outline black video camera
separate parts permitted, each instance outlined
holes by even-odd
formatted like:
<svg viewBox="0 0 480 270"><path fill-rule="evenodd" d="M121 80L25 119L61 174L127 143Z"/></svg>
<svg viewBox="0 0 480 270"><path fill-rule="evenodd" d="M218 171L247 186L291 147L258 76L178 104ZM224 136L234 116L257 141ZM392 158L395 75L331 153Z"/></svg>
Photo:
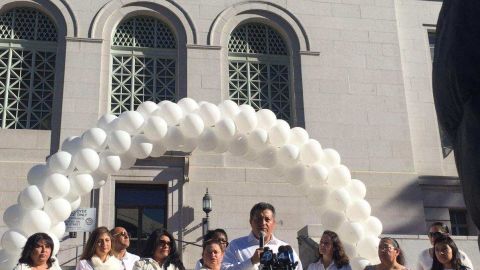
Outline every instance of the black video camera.
<svg viewBox="0 0 480 270"><path fill-rule="evenodd" d="M270 248L264 246L264 251L260 255L260 270L294 270L298 264L295 260L293 254L293 249L288 245L286 246L280 246L278 249L278 253L274 253Z"/></svg>

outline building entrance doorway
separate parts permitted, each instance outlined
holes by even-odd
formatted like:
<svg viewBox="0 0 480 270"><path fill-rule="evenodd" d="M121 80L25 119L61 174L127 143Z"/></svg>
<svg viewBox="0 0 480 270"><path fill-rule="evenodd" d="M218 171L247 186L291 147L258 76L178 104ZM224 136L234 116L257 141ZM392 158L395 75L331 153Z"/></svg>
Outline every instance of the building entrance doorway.
<svg viewBox="0 0 480 270"><path fill-rule="evenodd" d="M125 228L130 235L130 245L129 252L137 254L140 254L148 237L155 229L166 228L167 220L167 185L149 184L131 184L117 183L115 187L115 226L120 226Z"/></svg>

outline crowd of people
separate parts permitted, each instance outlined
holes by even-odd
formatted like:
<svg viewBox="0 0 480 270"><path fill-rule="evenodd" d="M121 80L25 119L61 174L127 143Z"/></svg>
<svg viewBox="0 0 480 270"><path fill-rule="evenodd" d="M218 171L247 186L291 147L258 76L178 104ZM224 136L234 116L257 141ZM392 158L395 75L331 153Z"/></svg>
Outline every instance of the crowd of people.
<svg viewBox="0 0 480 270"><path fill-rule="evenodd" d="M222 229L217 229L210 231L204 236L203 241L201 258L196 263L195 270L259 270L265 263L265 254L268 250L274 254L285 251L291 258L288 270L302 270L303 268L298 256L287 243L277 238L274 234L276 224L275 217L275 209L271 204L262 202L254 205L250 212L250 218L251 232L246 236L235 239L229 243L227 233ZM109 230L105 227L98 227L90 235L75 270L185 270L176 247L175 239L171 233L163 229L157 229L150 234L144 248L139 257L126 251L130 244L129 234L122 226ZM458 248L450 236L448 226L440 222L436 222L430 225L428 236L432 247L421 252L418 259L416 270L474 270L472 263L466 254ZM46 233L35 233L28 238L18 263L14 270L61 270L57 261L52 256L54 241ZM340 237L334 231L326 230L320 239L318 253L319 260L310 264L306 270L351 270L350 261L344 249ZM365 270L385 270L396 269L405 270L405 258L398 242L394 238L385 237L380 239L378 249L379 264L366 266Z"/></svg>

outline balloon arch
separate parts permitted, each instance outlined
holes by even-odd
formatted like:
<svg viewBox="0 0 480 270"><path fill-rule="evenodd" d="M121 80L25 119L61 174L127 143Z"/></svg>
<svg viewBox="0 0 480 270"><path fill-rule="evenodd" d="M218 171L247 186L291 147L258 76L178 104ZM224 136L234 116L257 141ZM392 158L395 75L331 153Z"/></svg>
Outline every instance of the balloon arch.
<svg viewBox="0 0 480 270"><path fill-rule="evenodd" d="M274 173L285 176L292 185L303 185L308 194L309 203L314 206L321 218L323 228L336 231L340 235L347 254L351 259L352 270L362 269L370 262L377 262L378 237L382 231L382 224L379 219L371 215L371 207L365 199L366 187L360 180L352 179L349 169L341 163L339 154L333 149L323 149L318 141L310 138L305 129L298 127L291 128L287 122L276 118L275 114L266 108L256 111L249 105L238 105L228 99L217 105L207 102L197 102L190 98L183 98L177 103L163 101L157 104L149 101L142 103L136 111L127 111L118 116L107 114L99 119L96 126L84 132L81 136L68 138L62 143L61 150L49 157L46 163L33 166L27 176L29 186L19 193L17 204L11 206L4 211L3 220L9 228L1 237L0 269L11 269L17 262L28 236L37 232L47 232L55 242L53 254L57 254L60 246L59 239L65 234L65 222L71 213L80 206L81 196L104 184L110 174L129 168L139 159L162 156L168 149L189 152L197 149L204 152L228 153L255 161L265 168L271 168Z"/></svg>

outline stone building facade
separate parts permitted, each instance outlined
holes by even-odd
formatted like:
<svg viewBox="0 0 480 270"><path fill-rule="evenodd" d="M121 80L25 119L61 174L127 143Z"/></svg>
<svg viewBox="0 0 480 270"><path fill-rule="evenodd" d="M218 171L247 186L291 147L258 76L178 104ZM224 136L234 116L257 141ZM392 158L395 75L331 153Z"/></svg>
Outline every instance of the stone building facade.
<svg viewBox="0 0 480 270"><path fill-rule="evenodd" d="M0 52L2 130L0 134L0 213L16 202L18 192L26 186L26 173L34 165L45 161L46 156L57 151L65 138L76 135L93 126L102 114L133 109L143 100L179 99L185 97L217 103L229 98L241 103L247 100L256 106L270 108L293 126L302 126L326 148L335 148L355 177L365 182L373 214L382 220L385 233L426 246L425 232L428 222L440 220L452 225L463 248L472 254L471 259L480 258L473 245L477 231L468 221L452 155L444 159L431 90L431 46L441 1L403 0L282 0L274 1L148 0L144 1L122 0L26 0L22 1L2 0L0 4L1 27ZM137 231L136 238L145 237L152 226L164 226L181 240L198 243L202 233L202 198L207 188L213 199L213 210L210 214L210 228L223 227L232 239L249 232L248 213L252 205L259 201L269 201L277 207L277 235L298 247L303 244L296 239L298 232L321 222L306 198L305 192L250 161L228 155L170 152L165 157L137 161L136 166L112 176L104 187L83 200L82 205L98 207L98 224L109 226L130 224ZM184 242L181 249L186 266L192 269L201 249ZM82 238L63 241L65 258L71 257ZM160 199L153 202L121 199L133 195ZM269 95L260 97L256 88L263 83L272 90ZM408 254L412 259L416 251L412 249ZM1 223L0 232L7 230Z"/></svg>

